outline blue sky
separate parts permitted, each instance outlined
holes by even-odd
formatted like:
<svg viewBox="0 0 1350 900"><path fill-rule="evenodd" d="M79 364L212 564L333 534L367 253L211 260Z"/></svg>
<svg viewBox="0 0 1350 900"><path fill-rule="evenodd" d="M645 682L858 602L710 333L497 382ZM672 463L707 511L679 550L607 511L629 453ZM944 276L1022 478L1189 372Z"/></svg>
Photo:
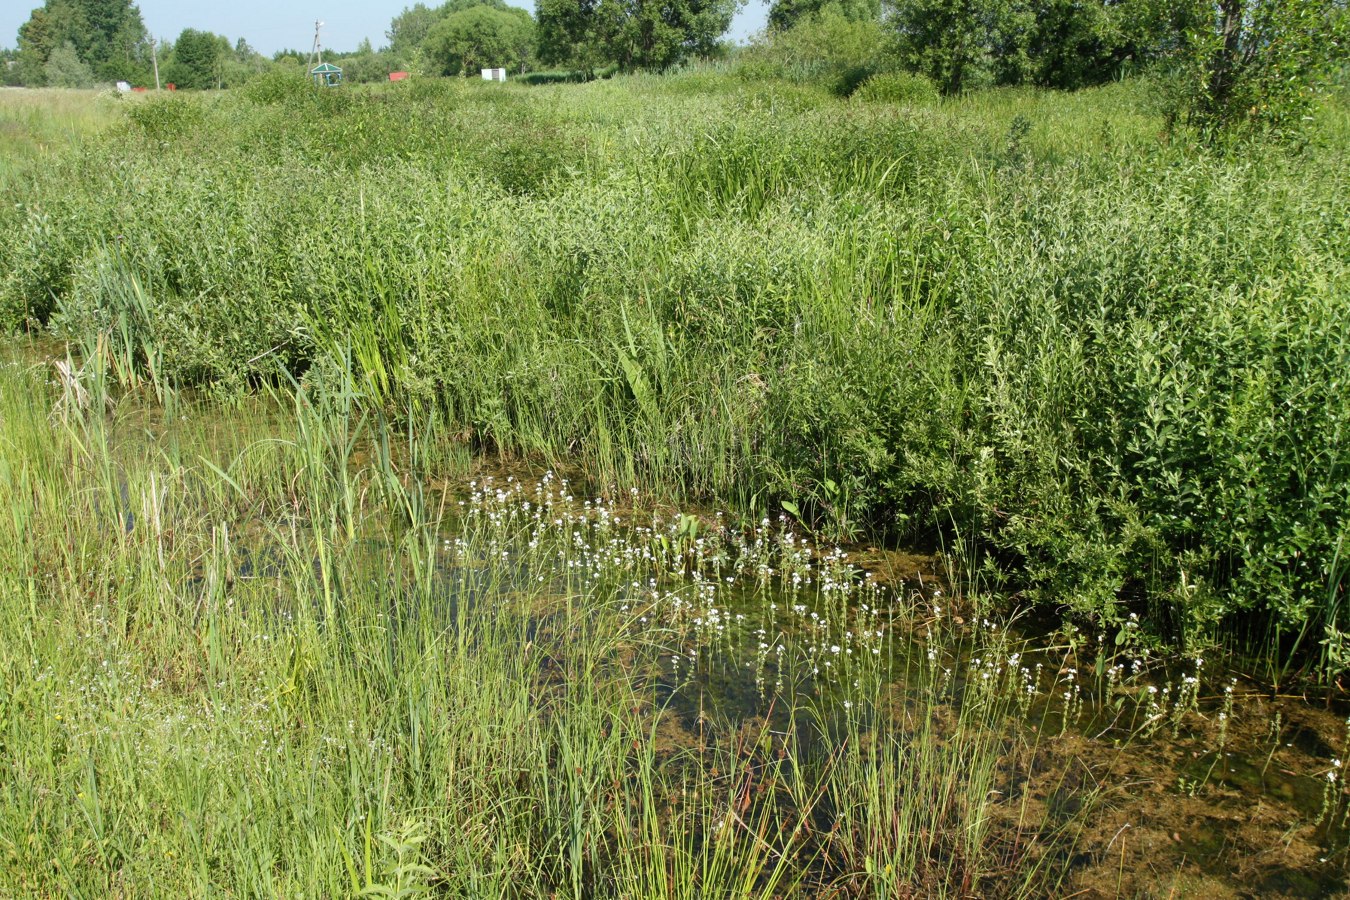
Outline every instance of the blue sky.
<svg viewBox="0 0 1350 900"><path fill-rule="evenodd" d="M256 49L268 55L281 48L310 49L315 18L324 20L323 42L326 47L342 51L354 49L364 37L378 48L385 42L384 34L392 17L414 0L390 0L381 3L368 0L312 0L308 3L280 2L276 0L227 0L223 2L182 2L178 0L139 0L142 17L153 36L172 40L186 26L224 34L233 41L242 36ZM31 8L41 3L8 0L0 4L0 47L15 47L18 27L28 18ZM751 0L736 18L730 33L733 38L741 41L764 26L768 12L765 0ZM521 6L532 9L532 3L510 0ZM433 6L439 0L422 0Z"/></svg>

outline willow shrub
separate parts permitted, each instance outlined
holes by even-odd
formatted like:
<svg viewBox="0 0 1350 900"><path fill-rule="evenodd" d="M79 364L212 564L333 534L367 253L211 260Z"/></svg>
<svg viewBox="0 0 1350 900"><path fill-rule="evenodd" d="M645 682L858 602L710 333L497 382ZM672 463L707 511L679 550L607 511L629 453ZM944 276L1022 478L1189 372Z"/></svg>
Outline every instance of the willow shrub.
<svg viewBox="0 0 1350 900"><path fill-rule="evenodd" d="M1109 626L1131 608L1150 613L1157 634L1193 638L1224 622L1259 623L1337 650L1343 590L1336 568L1350 504L1344 461L1348 316L1345 107L1330 106L1302 152L1248 145L1239 156L1165 143L1130 83L1071 95L987 92L931 108L845 103L774 80L681 91L679 76L532 88L433 81L372 90L231 95L132 108L126 125L50 170L7 207L0 306L10 327L36 320L58 334L122 333L169 378L237 390L284 367L319 384L350 354L364 371L364 402L396 412L436 409L450 432L480 444L583 462L599 477L754 510L788 500L810 524L834 533L955 539L989 583Z"/></svg>

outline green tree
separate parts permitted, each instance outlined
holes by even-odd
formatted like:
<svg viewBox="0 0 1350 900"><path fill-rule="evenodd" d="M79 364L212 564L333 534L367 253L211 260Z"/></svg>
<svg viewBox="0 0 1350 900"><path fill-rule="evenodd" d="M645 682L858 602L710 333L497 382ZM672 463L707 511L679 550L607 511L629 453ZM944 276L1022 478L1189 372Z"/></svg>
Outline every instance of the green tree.
<svg viewBox="0 0 1350 900"><path fill-rule="evenodd" d="M69 88L85 88L92 87L94 83L94 76L90 67L81 61L72 42L66 42L52 52L46 64L45 81L49 86Z"/></svg>
<svg viewBox="0 0 1350 900"><path fill-rule="evenodd" d="M542 63L572 66L590 72L604 63L605 50L599 27L598 12L599 0L536 0L537 42L537 55Z"/></svg>
<svg viewBox="0 0 1350 900"><path fill-rule="evenodd" d="M432 29L451 15L474 7L481 6L505 12L521 12L520 8L509 4L503 0L449 0L436 7L429 7L421 2L406 8L392 20L386 36L390 42L389 49L397 58L406 58L421 47Z"/></svg>
<svg viewBox="0 0 1350 900"><path fill-rule="evenodd" d="M22 84L20 62L17 50L3 48L0 52L0 82L7 86L17 86Z"/></svg>
<svg viewBox="0 0 1350 900"><path fill-rule="evenodd" d="M1243 122L1281 128L1304 117L1318 89L1346 56L1347 0L895 0L890 16L906 64L934 79L946 93L957 93L972 83L1034 83L1071 89L1116 77L1127 63L1160 65L1168 74L1170 114L1209 128ZM814 0L779 0L783 3L808 3Z"/></svg>
<svg viewBox="0 0 1350 900"><path fill-rule="evenodd" d="M359 52L333 59L343 68L343 82L356 83L382 82L386 80L389 73L401 67L395 63L395 59L388 51L373 51L364 53Z"/></svg>
<svg viewBox="0 0 1350 900"><path fill-rule="evenodd" d="M274 64L256 51L243 38L239 38L231 49L223 38L216 38L220 42L221 50L215 63L214 76L217 85L227 88L240 87L273 68Z"/></svg>
<svg viewBox="0 0 1350 900"><path fill-rule="evenodd" d="M381 82L387 80L388 73L406 67L404 55L395 53L389 49L375 50L369 39L363 39L353 53L331 56L330 60L343 67L343 82L358 83Z"/></svg>
<svg viewBox="0 0 1350 900"><path fill-rule="evenodd" d="M209 89L217 86L223 80L219 66L225 56L232 51L227 39L208 32L189 28L183 30L173 45L171 59L164 71L164 80L175 84L178 88L197 89Z"/></svg>
<svg viewBox="0 0 1350 900"><path fill-rule="evenodd" d="M452 13L431 28L422 43L422 51L434 74L454 75L474 74L483 67L506 66L518 72L527 68L535 37L534 22L529 13L517 8L503 9L482 5L475 5Z"/></svg>
<svg viewBox="0 0 1350 900"><path fill-rule="evenodd" d="M1078 0L1041 0L1035 4L1033 29L1026 43L1028 62L1028 79L1042 86L1071 89L1105 82L1116 76L1127 61L1141 55L1141 49L1132 38L1128 26L1129 5L1121 2L1082 2Z"/></svg>
<svg viewBox="0 0 1350 900"><path fill-rule="evenodd" d="M1034 14L1027 3L1020 0L903 0L896 4L891 16L898 38L901 55L911 68L928 76L947 94L958 94L974 81L1016 82L1022 78L1026 68L1026 39Z"/></svg>
<svg viewBox="0 0 1350 900"><path fill-rule="evenodd" d="M128 16L117 29L107 47L107 56L100 65L99 75L106 80L115 81L123 80L144 85L152 76L149 35L138 13L133 16Z"/></svg>
<svg viewBox="0 0 1350 900"><path fill-rule="evenodd" d="M443 19L454 13L480 6L503 11L517 13L528 13L520 7L511 5L504 0L448 0L436 9L436 13Z"/></svg>
<svg viewBox="0 0 1350 900"><path fill-rule="evenodd" d="M441 18L436 11L422 3L418 3L413 6L406 8L392 20L390 27L386 34L391 51L398 53L410 53L421 45L429 31Z"/></svg>
<svg viewBox="0 0 1350 900"><path fill-rule="evenodd" d="M1346 59L1346 41L1350 33L1350 18L1345 0L1188 0L1171 5L1170 21L1177 29L1171 55L1174 87L1172 113L1206 129L1247 126L1285 130L1295 126L1308 114L1317 94Z"/></svg>
<svg viewBox="0 0 1350 900"><path fill-rule="evenodd" d="M662 69L679 63L690 57L708 57L719 50L719 40L728 29L740 3L735 0L678 0L671 2L656 0L623 0L608 4L615 11L612 20L616 23L610 42L612 58L624 69Z"/></svg>
<svg viewBox="0 0 1350 900"><path fill-rule="evenodd" d="M33 10L28 20L19 27L18 35L19 66L23 83L30 85L42 85L46 83L46 64L55 50L67 43L74 47L78 56L79 47L76 43L76 37L84 38L88 30L78 8L68 3L50 1L44 6Z"/></svg>
<svg viewBox="0 0 1350 900"><path fill-rule="evenodd" d="M73 47L79 60L90 68L95 78L105 80L142 80L148 70L148 37L138 9L128 0L46 0L43 6L33 10L29 18L19 29L18 38L20 67L27 83L42 83L45 79L45 67L53 52L68 43Z"/></svg>
<svg viewBox="0 0 1350 900"><path fill-rule="evenodd" d="M726 32L742 0L536 0L539 35L539 54L541 61L593 69L602 61L616 63L625 70L666 68L693 56L707 56L717 52L719 38Z"/></svg>
<svg viewBox="0 0 1350 900"><path fill-rule="evenodd" d="M804 19L820 14L825 7L833 7L846 19L852 21L877 21L881 15L881 0L774 0L769 10L768 23L770 29L776 31L789 29Z"/></svg>

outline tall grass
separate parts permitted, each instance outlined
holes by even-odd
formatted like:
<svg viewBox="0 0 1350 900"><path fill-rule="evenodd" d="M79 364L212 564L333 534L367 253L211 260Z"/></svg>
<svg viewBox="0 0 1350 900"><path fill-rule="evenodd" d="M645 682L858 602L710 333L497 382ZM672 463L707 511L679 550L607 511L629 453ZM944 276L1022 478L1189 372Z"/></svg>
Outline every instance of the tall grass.
<svg viewBox="0 0 1350 900"><path fill-rule="evenodd" d="M583 465L601 482L732 506L752 515L790 505L810 527L841 536L876 534L934 543L960 536L984 583L1114 630L1138 611L1160 641L1205 642L1223 627L1251 628L1276 656L1300 637L1306 649L1345 630L1333 560L1348 525L1344 460L1347 334L1344 101L1330 101L1305 148L1198 148L1166 143L1143 95L1130 83L1069 95L1014 91L900 106L835 100L813 87L705 73L530 88L428 82L392 90L185 98L132 105L115 137L49 168L6 206L0 317L75 338L105 333L155 377L238 395L259 383L299 377L315 395L353 393L357 406L463 442L464 452L487 448Z"/></svg>
<svg viewBox="0 0 1350 900"><path fill-rule="evenodd" d="M120 119L116 104L92 91L57 89L24 90L0 89L0 194L21 189L23 181L33 172L50 161L51 156L66 154L72 147Z"/></svg>
<svg viewBox="0 0 1350 900"><path fill-rule="evenodd" d="M734 531L688 517L634 519L631 505L577 498L565 480L474 482L463 495L434 493L415 463L398 457L379 418L367 419L342 397L297 390L289 401L223 407L170 392L155 406L116 396L97 356L48 385L48 367L0 367L0 744L0 892L18 895L247 895L777 897L815 891L938 896L1019 896L1058 889L1075 833L1029 808L1036 744L1014 726L1037 686L1005 630L960 631L923 601L861 579L840 554L815 550L782 531ZM922 652L905 649L916 618L929 622Z"/></svg>

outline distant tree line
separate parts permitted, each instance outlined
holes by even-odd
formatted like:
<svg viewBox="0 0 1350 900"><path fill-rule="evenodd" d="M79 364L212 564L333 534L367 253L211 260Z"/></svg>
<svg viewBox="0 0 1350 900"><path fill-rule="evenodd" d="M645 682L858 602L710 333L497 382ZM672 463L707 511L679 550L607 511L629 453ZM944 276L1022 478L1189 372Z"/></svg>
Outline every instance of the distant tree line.
<svg viewBox="0 0 1350 900"><path fill-rule="evenodd" d="M46 0L19 29L17 50L7 53L3 77L7 84L80 88L120 81L143 86L154 85L153 60L157 53L161 82L192 90L239 85L270 65L241 38L233 43L226 37L188 27L173 41L162 41L155 49L137 7L129 0Z"/></svg>
<svg viewBox="0 0 1350 900"><path fill-rule="evenodd" d="M1208 126L1245 122L1280 127L1304 116L1319 86L1346 66L1350 0L772 0L767 28L737 60L741 72L825 79L841 93L850 93L877 73L907 73L931 81L943 94L957 94L974 87L1025 84L1066 90L1103 83L1127 74L1149 72L1161 87L1170 117ZM367 40L352 53L328 53L349 81L375 81L400 68L434 76L473 75L479 68L503 66L518 74L541 65L563 67L589 77L600 69L663 70L693 59L727 54L723 38L742 0L536 0L535 15L500 0L450 0L436 7L417 2L392 18L385 47L377 52ZM151 40L132 0L46 0L19 29L17 49L0 56L6 83L78 87L120 80L151 84ZM277 67L300 69L309 54L289 49L264 59L244 42L189 28L158 48L161 80L185 88L229 88Z"/></svg>
<svg viewBox="0 0 1350 900"><path fill-rule="evenodd" d="M517 74L545 65L575 68L587 75L607 65L625 70L664 69L690 59L723 53L722 39L741 0L537 0L537 15L501 0L450 0L435 7L417 2L394 17L387 32L388 45L377 51L366 40L353 52L325 52L325 59L343 66L346 81L377 81L398 70L448 76L475 74L482 68L502 66ZM46 0L18 30L18 48L1 56L6 83L40 86L84 87L116 81L153 84L151 40L136 6L129 0ZM301 67L309 54L285 49L267 59L243 42L188 27L173 41L161 41L158 51L161 80L183 88L204 89L236 86L268 69Z"/></svg>
<svg viewBox="0 0 1350 900"><path fill-rule="evenodd" d="M1304 115L1318 87L1343 70L1347 62L1348 0L884 0L773 0L768 28L748 54L766 64L787 60L798 70L832 70L845 90L858 85L869 74L890 69L922 74L949 96L976 87L1025 84L1066 90L1099 84L1130 74L1148 73L1160 84L1171 114L1205 126L1246 121L1278 126Z"/></svg>
<svg viewBox="0 0 1350 900"><path fill-rule="evenodd" d="M532 13L499 0L452 0L435 8L418 3L395 17L387 34L389 45L376 51L367 39L352 52L325 51L324 59L342 66L346 81L384 81L392 71L411 70L430 75L476 74L479 68L503 66L518 74L535 66L537 35ZM151 38L136 6L129 0L46 0L19 29L16 50L0 50L0 76L5 84L78 88L123 81L138 85L154 85ZM235 87L264 72L279 69L301 71L310 54L306 51L281 50L268 59L255 51L241 38L237 42L208 31L186 28L173 41L161 41L157 49L161 82L190 90Z"/></svg>
<svg viewBox="0 0 1350 900"><path fill-rule="evenodd" d="M563 66L588 74L610 65L626 71L667 68L692 58L718 55L725 49L720 42L742 0L536 0L535 16L499 0L450 0L435 8L418 2L395 17L388 32L390 51L416 60L415 68L434 74L470 74L483 67L504 65L520 73L541 65Z"/></svg>
<svg viewBox="0 0 1350 900"><path fill-rule="evenodd" d="M140 79L149 68L150 58L148 35L137 8L127 0L48 0L43 6L35 10L18 31L18 48L11 66L6 66L6 80L15 83L42 85L52 83L83 87L94 82Z"/></svg>

